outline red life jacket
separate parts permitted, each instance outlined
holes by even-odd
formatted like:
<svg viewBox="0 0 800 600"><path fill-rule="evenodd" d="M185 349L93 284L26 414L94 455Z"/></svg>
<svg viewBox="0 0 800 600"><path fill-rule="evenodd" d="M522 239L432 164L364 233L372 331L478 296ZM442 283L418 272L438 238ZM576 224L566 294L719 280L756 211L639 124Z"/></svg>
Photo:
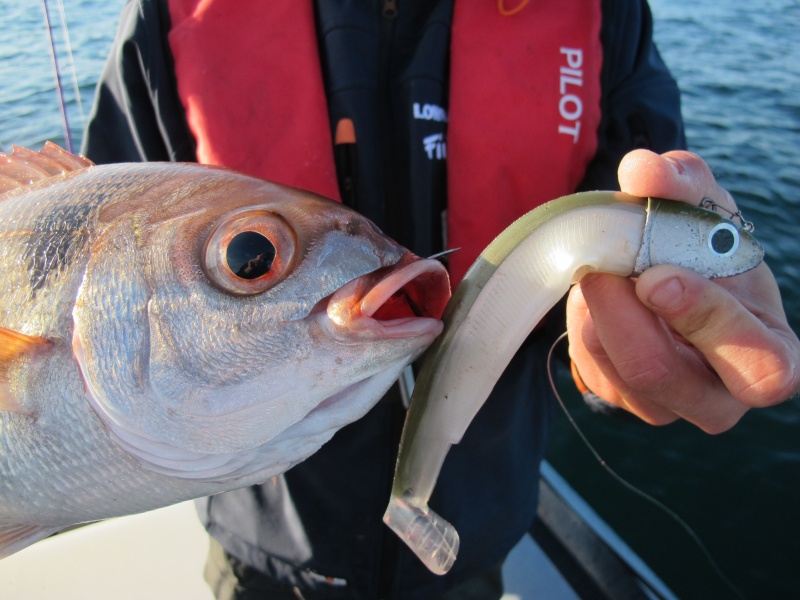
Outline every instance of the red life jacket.
<svg viewBox="0 0 800 600"><path fill-rule="evenodd" d="M575 190L596 150L600 119L601 17L599 0L565 3L558 0L542 0L528 4L512 15L503 15L494 0L456 0L452 28L448 138L448 197L447 246L463 249L450 257L451 277L456 284L485 246L513 220L542 203ZM311 2L262 2L258 0L169 0L172 28L168 37L175 64L179 95L196 142L199 162L224 165L243 172L338 199L332 141Z"/></svg>

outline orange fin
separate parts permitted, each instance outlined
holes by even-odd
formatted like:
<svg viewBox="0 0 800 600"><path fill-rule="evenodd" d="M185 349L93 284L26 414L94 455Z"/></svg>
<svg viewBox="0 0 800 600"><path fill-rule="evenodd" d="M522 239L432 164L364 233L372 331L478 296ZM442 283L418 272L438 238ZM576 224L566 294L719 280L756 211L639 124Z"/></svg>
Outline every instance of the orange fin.
<svg viewBox="0 0 800 600"><path fill-rule="evenodd" d="M0 525L0 559L15 553L59 531L62 527L52 527L32 525L12 524L14 525Z"/></svg>
<svg viewBox="0 0 800 600"><path fill-rule="evenodd" d="M9 364L17 358L24 355L38 352L52 347L52 342L44 338L26 335L18 332L0 327L0 376L5 374Z"/></svg>
<svg viewBox="0 0 800 600"><path fill-rule="evenodd" d="M93 162L82 156L70 153L51 142L46 142L41 151L37 152L17 146L12 146L13 150L10 154L0 152L0 194L15 189L26 186L53 176L93 166Z"/></svg>
<svg viewBox="0 0 800 600"><path fill-rule="evenodd" d="M26 355L31 356L52 347L52 342L43 338L30 336L0 327L0 411L4 411L30 415L30 411L21 404L5 383L7 378L9 366L17 359Z"/></svg>

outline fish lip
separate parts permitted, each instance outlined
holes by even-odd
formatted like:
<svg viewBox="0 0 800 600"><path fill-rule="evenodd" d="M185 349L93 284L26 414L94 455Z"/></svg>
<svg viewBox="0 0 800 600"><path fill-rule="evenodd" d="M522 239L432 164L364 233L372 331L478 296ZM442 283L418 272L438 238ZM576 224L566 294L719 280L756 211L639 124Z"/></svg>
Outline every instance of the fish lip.
<svg viewBox="0 0 800 600"><path fill-rule="evenodd" d="M441 317L450 295L450 284L446 269L440 262L430 259L422 259L408 252L396 265L366 274L347 283L330 297L326 310L330 322L351 332L385 338L404 338L439 334L442 328ZM382 312L390 300L402 296L407 308L413 311L415 316L393 316Z"/></svg>

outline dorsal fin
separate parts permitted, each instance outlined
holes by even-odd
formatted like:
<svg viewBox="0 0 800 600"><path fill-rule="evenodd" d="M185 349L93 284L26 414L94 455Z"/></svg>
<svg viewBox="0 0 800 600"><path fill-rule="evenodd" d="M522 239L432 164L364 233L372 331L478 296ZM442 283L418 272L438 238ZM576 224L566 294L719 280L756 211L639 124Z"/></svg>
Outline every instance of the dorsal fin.
<svg viewBox="0 0 800 600"><path fill-rule="evenodd" d="M52 176L93 166L93 162L83 156L72 154L53 143L48 141L40 151L36 152L17 146L12 146L13 150L10 154L0 152L0 194L15 189L46 179Z"/></svg>
<svg viewBox="0 0 800 600"><path fill-rule="evenodd" d="M43 338L26 335L0 327L0 411L14 412L21 414L30 415L30 411L20 403L15 395L6 384L9 366L17 359L25 355L32 355L52 347L52 342Z"/></svg>

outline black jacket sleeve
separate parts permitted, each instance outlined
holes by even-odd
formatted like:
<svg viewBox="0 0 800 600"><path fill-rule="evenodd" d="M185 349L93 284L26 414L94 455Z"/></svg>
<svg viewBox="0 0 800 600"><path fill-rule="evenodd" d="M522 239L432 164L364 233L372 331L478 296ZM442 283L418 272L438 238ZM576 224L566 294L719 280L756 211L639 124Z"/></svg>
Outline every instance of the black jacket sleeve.
<svg viewBox="0 0 800 600"><path fill-rule="evenodd" d="M604 52L601 80L601 121L598 133L598 150L580 187L581 190L605 189L618 189L617 168L623 156L634 148L646 148L659 153L687 147L681 114L679 89L654 44L652 15L646 0L602 0L603 20L601 35Z"/></svg>
<svg viewBox="0 0 800 600"><path fill-rule="evenodd" d="M166 36L169 29L169 14L166 1L130 0L123 9L116 38L97 86L92 112L84 137L82 153L98 164L118 162L167 161L191 162L196 160L195 143L187 124L183 108L177 93L173 62Z"/></svg>

